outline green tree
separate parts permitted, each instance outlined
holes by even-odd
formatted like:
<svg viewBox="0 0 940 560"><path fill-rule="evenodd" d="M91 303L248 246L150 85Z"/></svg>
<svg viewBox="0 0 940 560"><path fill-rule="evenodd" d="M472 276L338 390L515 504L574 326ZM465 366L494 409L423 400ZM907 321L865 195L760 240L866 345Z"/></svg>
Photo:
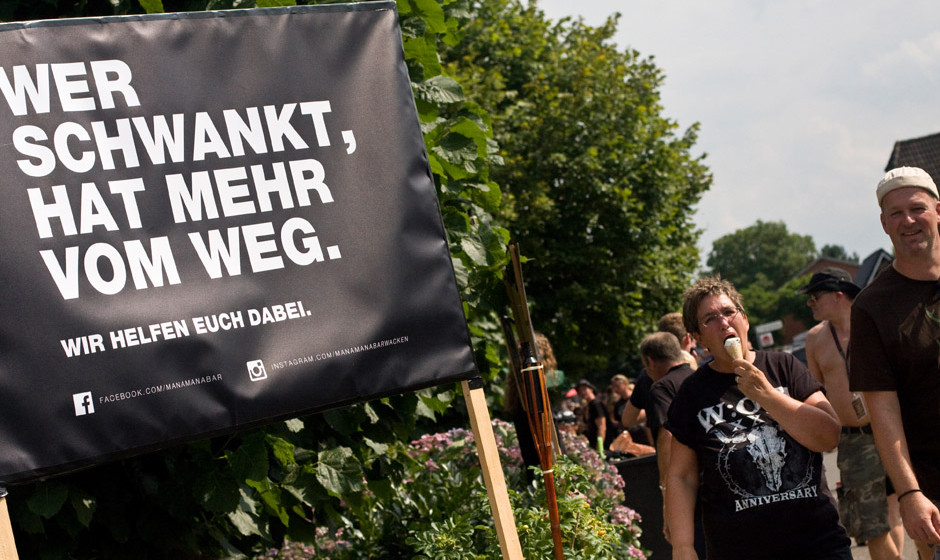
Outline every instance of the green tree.
<svg viewBox="0 0 940 560"><path fill-rule="evenodd" d="M816 321L813 318L812 310L807 306L807 296L804 294L798 294L796 290L808 284L811 275L804 275L791 280L778 289L779 296L775 318L781 318L789 315L798 320L808 327L814 325Z"/></svg>
<svg viewBox="0 0 940 560"><path fill-rule="evenodd" d="M751 326L750 338L752 343L756 346L758 342L754 327L760 324L782 319L789 316L801 321L806 325L814 324L812 312L806 304L806 295L795 292L809 281L809 275L793 278L781 286L777 287L772 286L762 274L757 280L740 290Z"/></svg>
<svg viewBox="0 0 940 560"><path fill-rule="evenodd" d="M752 326L784 318L789 315L801 320L808 325L813 323L811 312L807 306L805 297L795 292L808 281L808 277L793 277L817 256L815 245L811 237L790 233L783 222L763 222L758 220L755 224L722 237L715 241L707 262L712 274L718 274L732 282L741 293ZM839 250L845 255L841 247L826 245L831 255ZM757 344L756 335L752 330L752 343Z"/></svg>
<svg viewBox="0 0 940 560"><path fill-rule="evenodd" d="M694 206L712 180L701 159L690 154L697 138L697 125L677 136L677 124L663 116L659 91L664 73L634 50L620 50L610 41L616 30L617 16L597 28L566 19L552 24L534 4L525 5L519 0L473 1L464 41L447 50L445 59L491 116L505 166L493 170L493 179L506 190L501 217L527 257L525 279L535 327L549 335L562 369L581 373L607 367L609 355L634 354L635 345L664 313L679 309L682 290L688 285L698 261L697 241L700 233L693 225Z"/></svg>
<svg viewBox="0 0 940 560"><path fill-rule="evenodd" d="M776 289L788 281L818 255L812 237L790 233L783 222L765 222L758 220L755 224L718 238L714 243L706 261L712 275L717 273L731 282L740 290L746 290L748 286L755 283L767 288Z"/></svg>
<svg viewBox="0 0 940 560"><path fill-rule="evenodd" d="M776 288L766 276L759 274L752 283L744 284L742 288L736 285L741 295L751 324L756 325L780 318L777 313L779 298Z"/></svg>
<svg viewBox="0 0 940 560"><path fill-rule="evenodd" d="M833 245L827 244L822 247L820 251L820 257L845 261L847 262L858 263L860 259L857 253L848 254L844 247L840 245Z"/></svg>

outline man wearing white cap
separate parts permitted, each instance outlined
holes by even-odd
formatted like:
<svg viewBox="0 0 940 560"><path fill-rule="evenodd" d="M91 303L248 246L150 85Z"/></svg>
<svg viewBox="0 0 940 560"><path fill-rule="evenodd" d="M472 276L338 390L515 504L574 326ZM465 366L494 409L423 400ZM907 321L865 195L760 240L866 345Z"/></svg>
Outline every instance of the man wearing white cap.
<svg viewBox="0 0 940 560"><path fill-rule="evenodd" d="M877 186L876 193L881 210L881 225L894 246L896 259L856 298L852 307L849 361L850 390L863 392L869 410L876 443L884 465L897 491L903 523L909 534L919 545L940 543L940 463L940 347L940 199L935 183L924 170L912 167L900 167L888 171ZM940 560L940 551L932 557Z"/></svg>

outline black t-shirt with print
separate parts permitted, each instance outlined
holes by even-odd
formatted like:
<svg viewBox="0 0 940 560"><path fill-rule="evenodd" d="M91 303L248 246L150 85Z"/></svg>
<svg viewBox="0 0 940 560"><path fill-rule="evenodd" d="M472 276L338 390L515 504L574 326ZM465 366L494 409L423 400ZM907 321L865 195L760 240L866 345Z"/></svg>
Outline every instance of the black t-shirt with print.
<svg viewBox="0 0 940 560"><path fill-rule="evenodd" d="M733 375L715 371L707 364L699 368L681 387L670 408L666 426L677 440L696 452L700 476L699 501L702 508L709 560L795 559L809 559L849 546L850 542L839 521L838 512L826 485L821 455L796 442L765 410L739 392ZM790 354L758 351L753 365L763 371L773 387L802 402L823 388L803 364Z"/></svg>

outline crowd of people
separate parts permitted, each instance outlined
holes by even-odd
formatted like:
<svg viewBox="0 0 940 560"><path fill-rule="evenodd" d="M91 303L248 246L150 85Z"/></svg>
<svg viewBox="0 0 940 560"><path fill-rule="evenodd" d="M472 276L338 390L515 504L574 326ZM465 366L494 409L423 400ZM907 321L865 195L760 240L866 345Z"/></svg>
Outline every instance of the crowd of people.
<svg viewBox="0 0 940 560"><path fill-rule="evenodd" d="M868 546L872 560L901 559L906 529L921 560L940 560L940 441L933 430L940 427L940 196L932 178L920 168L902 167L887 171L875 189L882 227L894 246L895 258L867 287L857 285L845 270L831 267L816 272L801 289L817 323L807 334L805 363L788 353L756 350L748 343L750 325L742 297L734 285L718 276L701 278L685 292L682 311L665 315L638 347L643 369L634 376L615 374L605 392L583 379L573 388L565 407L576 410L577 428L602 455L656 453L665 507L665 533L675 560L788 559L851 560L851 538ZM838 501L830 494L822 454L837 449Z"/></svg>

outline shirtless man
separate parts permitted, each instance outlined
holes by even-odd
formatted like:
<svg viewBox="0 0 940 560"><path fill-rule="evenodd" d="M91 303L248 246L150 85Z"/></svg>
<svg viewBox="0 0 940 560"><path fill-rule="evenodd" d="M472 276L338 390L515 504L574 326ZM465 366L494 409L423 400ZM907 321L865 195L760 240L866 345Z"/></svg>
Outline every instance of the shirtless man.
<svg viewBox="0 0 940 560"><path fill-rule="evenodd" d="M813 310L814 319L821 321L809 331L806 341L806 356L810 372L826 387L827 395L843 426L837 461L842 480L842 494L839 499L840 515L848 533L860 543L867 542L872 560L898 560L903 546L903 532L896 496L888 483L886 490L886 475L876 449L868 415L860 395L850 392L846 363L846 354L849 340L852 299L861 291L846 271L840 268L828 267L813 275L809 283L797 292L809 294L807 305Z"/></svg>

